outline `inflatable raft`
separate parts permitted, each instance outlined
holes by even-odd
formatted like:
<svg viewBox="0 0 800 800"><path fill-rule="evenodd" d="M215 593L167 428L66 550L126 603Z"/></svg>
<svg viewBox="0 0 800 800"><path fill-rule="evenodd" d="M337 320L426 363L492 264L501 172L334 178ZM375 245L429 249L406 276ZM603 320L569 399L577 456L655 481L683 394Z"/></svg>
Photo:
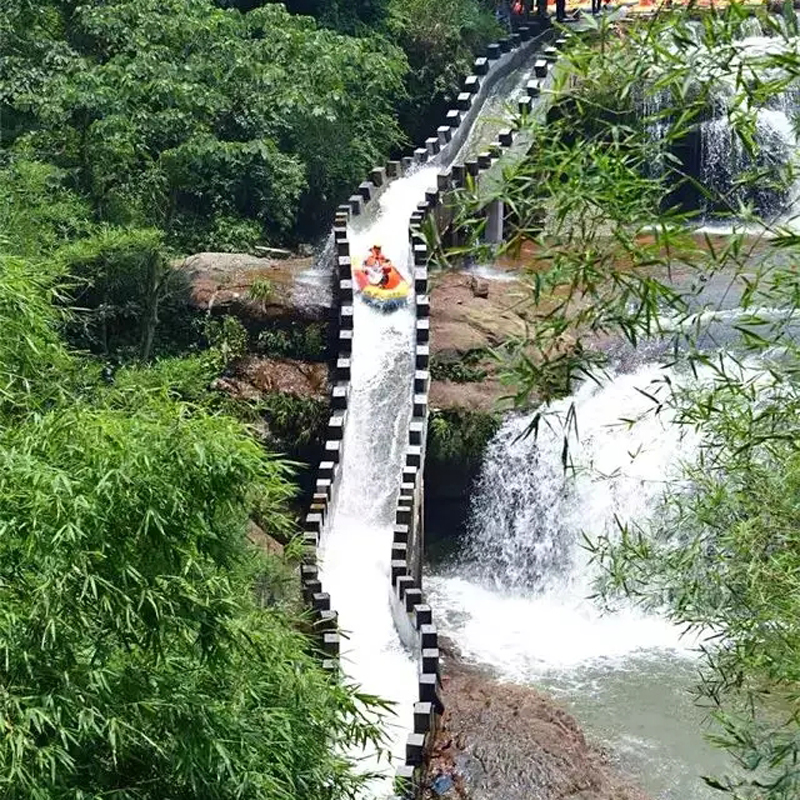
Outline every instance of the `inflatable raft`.
<svg viewBox="0 0 800 800"><path fill-rule="evenodd" d="M368 305L387 314L407 304L409 285L403 277L389 260L381 254L379 247L374 247L367 258L363 261L360 269L354 270L354 278L362 300Z"/></svg>

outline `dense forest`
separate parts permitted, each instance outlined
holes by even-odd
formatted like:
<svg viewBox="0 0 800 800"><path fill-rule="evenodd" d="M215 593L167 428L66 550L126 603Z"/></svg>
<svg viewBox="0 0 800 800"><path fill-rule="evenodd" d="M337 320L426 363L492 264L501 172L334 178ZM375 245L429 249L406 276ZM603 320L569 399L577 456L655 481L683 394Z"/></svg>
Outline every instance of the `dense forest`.
<svg viewBox="0 0 800 800"><path fill-rule="evenodd" d="M227 400L207 387L237 352L237 326L176 324L174 257L202 250L232 251L313 241L328 226L333 210L371 166L431 128L477 48L496 32L494 17L480 0L347 0L282 4L222 0L10 0L0 16L0 417L0 709L6 734L0 742L0 793L5 798L328 799L350 796L359 779L346 754L352 745L379 739L382 704L324 672L315 656L297 592L292 465L268 452L249 424L259 420L260 408ZM244 535L254 522L284 549L264 549L262 537Z"/></svg>

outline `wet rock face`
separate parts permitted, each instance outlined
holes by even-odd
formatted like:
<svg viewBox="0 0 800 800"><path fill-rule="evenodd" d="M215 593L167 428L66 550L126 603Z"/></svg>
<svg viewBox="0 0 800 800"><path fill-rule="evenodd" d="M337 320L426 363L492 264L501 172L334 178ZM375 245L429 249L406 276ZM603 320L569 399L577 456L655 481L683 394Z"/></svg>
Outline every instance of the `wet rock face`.
<svg viewBox="0 0 800 800"><path fill-rule="evenodd" d="M546 696L531 688L500 683L478 668L465 665L451 655L445 662L443 685L446 709L430 765L426 798L443 798L447 800L648 800L647 796L614 771L605 754L588 743L575 720Z"/></svg>
<svg viewBox="0 0 800 800"><path fill-rule="evenodd" d="M174 264L175 269L185 275L190 287L190 305L200 311L235 314L245 321L298 320L312 322L325 321L332 314L329 278L322 269L316 274L313 258L291 258L276 260L239 253L223 253L205 252L192 255ZM258 281L266 290L266 296L257 300L250 295L250 288Z"/></svg>

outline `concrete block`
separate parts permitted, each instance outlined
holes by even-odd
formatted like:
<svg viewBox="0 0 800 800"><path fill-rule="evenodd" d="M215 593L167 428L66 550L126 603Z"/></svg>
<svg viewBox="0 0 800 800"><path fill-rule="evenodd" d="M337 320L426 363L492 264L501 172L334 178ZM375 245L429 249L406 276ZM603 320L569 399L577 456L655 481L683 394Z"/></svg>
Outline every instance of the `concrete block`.
<svg viewBox="0 0 800 800"><path fill-rule="evenodd" d="M470 159L465 162L465 167L468 175L475 177L479 174L479 167L477 159Z"/></svg>
<svg viewBox="0 0 800 800"><path fill-rule="evenodd" d="M417 343L428 343L430 338L430 323L429 318L419 318L416 322L416 339Z"/></svg>
<svg viewBox="0 0 800 800"><path fill-rule="evenodd" d="M425 737L423 734L411 733L407 735L406 746L406 763L415 766L420 766L423 764L425 749Z"/></svg>
<svg viewBox="0 0 800 800"><path fill-rule="evenodd" d="M343 410L347 408L348 397L349 393L349 384L341 384L333 387L331 394L331 405L333 409L339 410Z"/></svg>
<svg viewBox="0 0 800 800"><path fill-rule="evenodd" d="M421 664L421 672L426 673L440 674L440 654L438 649L434 648L422 649Z"/></svg>
<svg viewBox="0 0 800 800"><path fill-rule="evenodd" d="M422 589L415 587L407 589L405 596L405 609L407 613L412 613L414 606L420 604L422 600Z"/></svg>
<svg viewBox="0 0 800 800"><path fill-rule="evenodd" d="M395 585L395 591L397 596L401 601L405 602L406 592L414 588L414 578L410 575L402 575L397 578ZM404 554L403 558L405 558Z"/></svg>
<svg viewBox="0 0 800 800"><path fill-rule="evenodd" d="M342 226L338 225L335 225L333 230L334 232L334 240L337 242L347 239L347 229L346 225Z"/></svg>
<svg viewBox="0 0 800 800"><path fill-rule="evenodd" d="M456 109L451 109L447 112L445 121L449 128L458 128L462 121L462 115L460 110Z"/></svg>
<svg viewBox="0 0 800 800"><path fill-rule="evenodd" d="M322 592L322 588L320 580L316 578L302 582L302 593L304 602L308 605L310 605L314 596ZM301 564L301 567L317 566L314 564Z"/></svg>
<svg viewBox="0 0 800 800"><path fill-rule="evenodd" d="M437 187L440 192L444 192L450 189L452 182L452 175L450 170L442 170L437 175ZM449 135L449 128L448 133Z"/></svg>
<svg viewBox="0 0 800 800"><path fill-rule="evenodd" d="M486 57L489 61L498 59L501 54L501 49L499 43L492 43L487 46L486 53Z"/></svg>
<svg viewBox="0 0 800 800"><path fill-rule="evenodd" d="M428 289L428 275L426 267L416 267L414 270L414 280L415 292L418 294L426 294Z"/></svg>
<svg viewBox="0 0 800 800"><path fill-rule="evenodd" d="M351 209L352 214L357 215L361 214L363 210L364 200L361 194L355 194L350 197L348 201Z"/></svg>
<svg viewBox="0 0 800 800"><path fill-rule="evenodd" d="M438 631L435 625L431 623L427 624L423 624L420 629L421 641L421 645L422 649L429 649L438 648Z"/></svg>
<svg viewBox="0 0 800 800"><path fill-rule="evenodd" d="M401 542L408 543L409 535L409 526L406 524L395 524L393 527L393 542Z"/></svg>
<svg viewBox="0 0 800 800"><path fill-rule="evenodd" d="M439 140L438 136L427 137L425 141L425 146L429 157L433 157L440 152L440 144Z"/></svg>
<svg viewBox="0 0 800 800"><path fill-rule="evenodd" d="M483 170L488 169L491 165L492 161L491 156L488 152L484 151L479 154L477 158L479 170Z"/></svg>
<svg viewBox="0 0 800 800"><path fill-rule="evenodd" d="M336 240L336 245L337 257L345 257L349 258L349 242L347 238Z"/></svg>
<svg viewBox="0 0 800 800"><path fill-rule="evenodd" d="M405 156L401 158L402 172L405 176L413 166L415 162L413 156Z"/></svg>
<svg viewBox="0 0 800 800"><path fill-rule="evenodd" d="M440 146L443 146L450 142L452 137L451 128L446 125L442 125L437 127L437 135L439 139Z"/></svg>
<svg viewBox="0 0 800 800"><path fill-rule="evenodd" d="M327 438L338 440L343 439L344 428L346 421L346 412L340 411L334 411L329 420L327 431Z"/></svg>
<svg viewBox="0 0 800 800"><path fill-rule="evenodd" d="M311 604L314 609L318 611L330 610L330 595L326 592L317 592L312 595Z"/></svg>
<svg viewBox="0 0 800 800"><path fill-rule="evenodd" d="M487 146L487 151L492 160L499 158L502 154L503 148L498 139Z"/></svg>
<svg viewBox="0 0 800 800"><path fill-rule="evenodd" d="M394 778L394 800L414 800L422 789L423 780L421 767L408 764L402 764L397 767Z"/></svg>
<svg viewBox="0 0 800 800"><path fill-rule="evenodd" d="M327 632L323 634L322 648L324 653L333 657L338 657L340 650L340 638L338 633L332 632Z"/></svg>
<svg viewBox="0 0 800 800"><path fill-rule="evenodd" d="M319 611L314 626L317 631L337 631L338 627L338 613L334 610L328 609Z"/></svg>
<svg viewBox="0 0 800 800"><path fill-rule="evenodd" d="M339 319L340 317L340 327L343 329L353 329L353 306L350 304L340 306Z"/></svg>
<svg viewBox="0 0 800 800"><path fill-rule="evenodd" d="M498 43L499 44L501 53L507 53L511 51L512 47L512 41L510 37L505 37L500 39Z"/></svg>
<svg viewBox="0 0 800 800"><path fill-rule="evenodd" d="M430 315L430 302L428 296L417 296L416 301L417 315L418 319L427 319Z"/></svg>
<svg viewBox="0 0 800 800"><path fill-rule="evenodd" d="M428 158L428 152L427 148L420 147L413 150L414 156L414 161L418 163L425 163Z"/></svg>
<svg viewBox="0 0 800 800"><path fill-rule="evenodd" d="M336 659L326 658L321 661L321 668L325 671L331 673L338 671L338 663Z"/></svg>
<svg viewBox="0 0 800 800"><path fill-rule="evenodd" d="M557 48L551 45L546 47L542 50L542 54L545 59L549 62L554 62L559 58L559 53Z"/></svg>
<svg viewBox="0 0 800 800"><path fill-rule="evenodd" d="M387 181L386 167L374 167L370 173L370 180L375 187L382 187Z"/></svg>
<svg viewBox="0 0 800 800"><path fill-rule="evenodd" d="M430 208L434 208L438 206L440 198L438 188L432 187L427 189L425 193L426 202Z"/></svg>
<svg viewBox="0 0 800 800"><path fill-rule="evenodd" d="M426 215L430 210L427 201L423 201L418 203L417 204L416 209Z"/></svg>
<svg viewBox="0 0 800 800"><path fill-rule="evenodd" d="M489 67L488 59L485 57L480 57L475 59L474 63L473 68L474 73L479 76L487 74Z"/></svg>
<svg viewBox="0 0 800 800"><path fill-rule="evenodd" d="M421 673L418 679L420 700L424 702L430 702L436 714L441 714L444 710L444 705L441 696L439 685L439 680L437 674Z"/></svg>
<svg viewBox="0 0 800 800"><path fill-rule="evenodd" d="M429 389L430 375L429 370L416 370L414 378L414 394L420 394L427 393Z"/></svg>
<svg viewBox="0 0 800 800"><path fill-rule="evenodd" d="M352 303L354 295L353 290L353 280L348 278L349 279L343 279L339 281L339 297L341 302Z"/></svg>
<svg viewBox="0 0 800 800"><path fill-rule="evenodd" d="M391 578L391 585L395 586L398 577L408 574L408 566L406 561L402 560L393 560L390 562Z"/></svg>
<svg viewBox="0 0 800 800"><path fill-rule="evenodd" d="M413 523L413 505L406 500L402 505L399 501L396 508L395 517L395 524L399 524L411 526Z"/></svg>
<svg viewBox="0 0 800 800"><path fill-rule="evenodd" d="M526 88L526 92L529 97L538 97L541 92L541 84L539 79L532 79L527 83Z"/></svg>
<svg viewBox="0 0 800 800"><path fill-rule="evenodd" d="M421 631L422 627L426 625L430 625L432 622L432 610L430 606L424 603L414 606L413 611L416 631Z"/></svg>
<svg viewBox="0 0 800 800"><path fill-rule="evenodd" d="M398 560L407 561L407 544L400 542L393 542L391 550L391 560Z"/></svg>
<svg viewBox="0 0 800 800"><path fill-rule="evenodd" d="M317 513L310 513L305 516L303 523L303 530L307 532L315 533L318 537L321 534L323 523L322 515Z"/></svg>
<svg viewBox="0 0 800 800"><path fill-rule="evenodd" d="M374 192L375 187L370 181L365 181L360 183L358 188L358 192L364 200L365 205L370 201Z"/></svg>
<svg viewBox="0 0 800 800"><path fill-rule="evenodd" d="M415 369L420 370L426 370L429 368L430 356L429 345L417 345L415 352Z"/></svg>
<svg viewBox="0 0 800 800"><path fill-rule="evenodd" d="M323 458L324 461L330 461L338 465L340 463L342 451L342 442L339 440L329 440L325 442Z"/></svg>
<svg viewBox="0 0 800 800"><path fill-rule="evenodd" d="M414 394L413 399L412 409L413 407L412 417L424 418L427 414L428 410L428 399L427 394Z"/></svg>
<svg viewBox="0 0 800 800"><path fill-rule="evenodd" d="M409 426L409 445L423 445L424 424L424 420L421 419L417 420L413 418Z"/></svg>
<svg viewBox="0 0 800 800"><path fill-rule="evenodd" d="M336 212L337 216L346 217L348 220L351 215L351 207L348 202L347 204L341 204L337 206L337 210Z"/></svg>
<svg viewBox="0 0 800 800"><path fill-rule="evenodd" d="M505 147L511 146L513 142L513 132L511 128L505 128L499 132L499 140L501 145Z"/></svg>
<svg viewBox="0 0 800 800"><path fill-rule="evenodd" d="M351 378L351 359L346 357L341 357L336 360L335 373L335 379L338 381L349 381Z"/></svg>
<svg viewBox="0 0 800 800"><path fill-rule="evenodd" d="M318 466L317 471L317 475L321 478L326 478L332 480L333 482L337 465L332 461L321 461ZM331 423L334 418L330 418L328 430L330 436L331 430Z"/></svg>
<svg viewBox="0 0 800 800"><path fill-rule="evenodd" d="M387 161L386 168L386 174L389 179L399 178L402 174L402 166L400 161L395 160Z"/></svg>
<svg viewBox="0 0 800 800"><path fill-rule="evenodd" d="M531 40L532 35L532 29L528 26L521 26L516 30L523 42Z"/></svg>
<svg viewBox="0 0 800 800"><path fill-rule="evenodd" d="M414 445L415 446L407 446L405 464L409 466L414 466L418 468L422 468L422 447Z"/></svg>
<svg viewBox="0 0 800 800"><path fill-rule="evenodd" d="M465 77L462 87L462 91L471 94L476 94L480 88L480 78L475 74Z"/></svg>
<svg viewBox="0 0 800 800"><path fill-rule="evenodd" d="M457 164L452 166L451 170L452 182L454 186L459 187L464 185L466 174L466 167L462 164Z"/></svg>
<svg viewBox="0 0 800 800"><path fill-rule="evenodd" d="M413 243L413 251L414 263L416 267L423 267L427 264L429 256L427 245L424 243Z"/></svg>
<svg viewBox="0 0 800 800"><path fill-rule="evenodd" d="M547 60L541 58L534 61L534 73L537 78L541 78L546 77L548 69L548 64Z"/></svg>
<svg viewBox="0 0 800 800"><path fill-rule="evenodd" d="M339 331L338 338L338 344L337 348L340 355L347 357L349 357L352 352L352 337L353 333L352 329L344 329Z"/></svg>
<svg viewBox="0 0 800 800"><path fill-rule="evenodd" d="M318 580L318 568L316 564L301 564L300 570L301 576L301 580L304 584Z"/></svg>
<svg viewBox="0 0 800 800"><path fill-rule="evenodd" d="M315 485L315 493L325 493L325 494L330 502L332 495L332 487L330 479L317 478Z"/></svg>
<svg viewBox="0 0 800 800"><path fill-rule="evenodd" d="M512 49L515 49L520 46L521 42L521 35L517 32L510 34L511 45L512 43Z"/></svg>
<svg viewBox="0 0 800 800"><path fill-rule="evenodd" d="M432 731L434 723L433 714L433 705L429 702L418 702L414 704L414 733L422 734L426 734Z"/></svg>
<svg viewBox="0 0 800 800"><path fill-rule="evenodd" d="M337 259L339 279L347 280L352 279L352 269L350 256L349 255L338 255ZM348 248L349 250L349 243Z"/></svg>
<svg viewBox="0 0 800 800"><path fill-rule="evenodd" d="M532 107L532 99L529 95L524 97L521 97L518 101L518 110L520 114L524 116L528 115L531 111Z"/></svg>
<svg viewBox="0 0 800 800"><path fill-rule="evenodd" d="M456 104L458 109L463 112L469 110L472 104L472 95L467 92L462 92L457 95Z"/></svg>
<svg viewBox="0 0 800 800"><path fill-rule="evenodd" d="M316 533L308 532L301 533L302 548L303 552L302 557L303 562L310 564L316 564L317 558L317 549L319 545L319 538Z"/></svg>

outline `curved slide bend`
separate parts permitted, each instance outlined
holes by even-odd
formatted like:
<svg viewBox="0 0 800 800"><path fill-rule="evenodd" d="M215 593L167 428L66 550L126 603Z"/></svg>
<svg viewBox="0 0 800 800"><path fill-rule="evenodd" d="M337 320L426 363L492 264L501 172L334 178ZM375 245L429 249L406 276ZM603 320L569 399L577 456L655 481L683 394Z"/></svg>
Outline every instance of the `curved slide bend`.
<svg viewBox="0 0 800 800"><path fill-rule="evenodd" d="M513 138L510 128L476 158L449 169L456 159L479 148L487 135L488 124L475 125L487 100L496 106L497 97L526 89L528 97L538 94L539 84L530 77L546 75L548 60L532 57L550 32L533 39L531 29L525 29L488 48L487 57L478 59L448 120L413 156L374 170L338 215L334 231L338 256L339 296L339 349L325 461L320 464L314 501L306 522L307 563L303 567L303 590L322 631L324 648L331 656L340 653L342 671L365 691L395 702L397 715L388 726L393 767L380 765L376 753L363 753L365 769L384 771L368 791L372 799L392 796L392 768L397 767L401 792L414 797L427 739L442 708L438 692L438 637L420 587L422 475L427 424L428 352L427 250L418 230L425 215L447 216L439 193L463 185L466 176L488 169ZM415 296L406 308L383 315L353 297L351 262L358 265L377 242L415 289Z"/></svg>

